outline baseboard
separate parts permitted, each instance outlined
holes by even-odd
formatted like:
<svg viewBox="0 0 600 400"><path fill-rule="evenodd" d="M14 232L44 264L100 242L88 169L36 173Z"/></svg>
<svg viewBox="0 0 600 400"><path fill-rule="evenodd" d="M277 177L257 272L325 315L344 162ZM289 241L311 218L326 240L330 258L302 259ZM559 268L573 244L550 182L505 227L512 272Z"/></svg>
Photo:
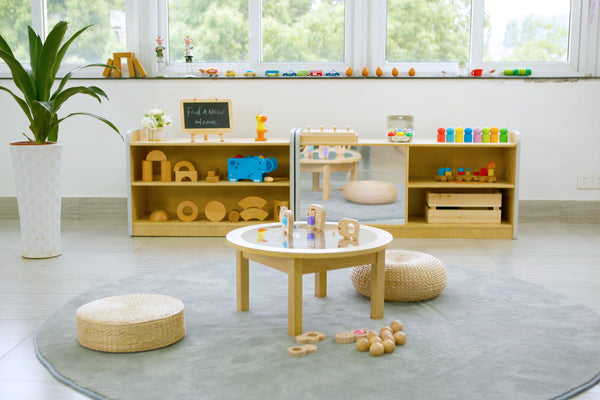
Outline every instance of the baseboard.
<svg viewBox="0 0 600 400"><path fill-rule="evenodd" d="M552 223L600 223L600 201L526 200L520 200L519 205L519 222ZM62 198L62 219L118 219L127 218L127 198ZM17 202L15 197L0 197L0 219L18 219L18 214Z"/></svg>

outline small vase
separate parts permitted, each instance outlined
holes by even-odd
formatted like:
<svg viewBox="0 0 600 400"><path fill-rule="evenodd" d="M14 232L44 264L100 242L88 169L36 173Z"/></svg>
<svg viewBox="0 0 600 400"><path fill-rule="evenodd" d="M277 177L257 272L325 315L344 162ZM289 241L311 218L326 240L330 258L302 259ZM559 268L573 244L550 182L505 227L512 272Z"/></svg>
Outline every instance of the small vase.
<svg viewBox="0 0 600 400"><path fill-rule="evenodd" d="M164 128L161 127L157 128L147 128L147 137L149 141L162 141L163 139L163 129Z"/></svg>
<svg viewBox="0 0 600 400"><path fill-rule="evenodd" d="M28 142L11 142L10 149L15 180L21 233L22 257L27 258L48 258L58 256L62 253L61 244L61 203L60 172L61 166L62 144L56 143L37 144Z"/></svg>

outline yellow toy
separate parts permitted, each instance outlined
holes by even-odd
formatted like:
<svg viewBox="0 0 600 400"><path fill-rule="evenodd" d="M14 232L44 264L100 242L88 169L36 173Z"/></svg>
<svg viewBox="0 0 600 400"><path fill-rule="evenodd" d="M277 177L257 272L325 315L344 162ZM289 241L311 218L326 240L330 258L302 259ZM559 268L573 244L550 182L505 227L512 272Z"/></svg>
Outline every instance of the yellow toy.
<svg viewBox="0 0 600 400"><path fill-rule="evenodd" d="M257 126L256 130L257 134L255 141L266 141L268 140L264 137L264 133L268 132L266 128L265 130L264 122L267 121L267 117L265 115L257 114L256 116Z"/></svg>

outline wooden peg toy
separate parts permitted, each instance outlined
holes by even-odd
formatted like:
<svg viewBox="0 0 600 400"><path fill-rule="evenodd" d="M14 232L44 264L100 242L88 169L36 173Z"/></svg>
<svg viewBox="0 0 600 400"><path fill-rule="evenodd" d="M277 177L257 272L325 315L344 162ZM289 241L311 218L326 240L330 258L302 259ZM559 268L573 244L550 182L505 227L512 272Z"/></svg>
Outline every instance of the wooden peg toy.
<svg viewBox="0 0 600 400"><path fill-rule="evenodd" d="M317 346L313 344L306 344L302 346L291 346L287 348L287 354L293 357L298 357L303 356L309 354L313 354L317 352Z"/></svg>
<svg viewBox="0 0 600 400"><path fill-rule="evenodd" d="M300 335L296 336L295 339L296 342L301 344L305 344L307 343L311 344L315 344L326 339L326 335L320 332L314 331L310 331Z"/></svg>
<svg viewBox="0 0 600 400"><path fill-rule="evenodd" d="M344 218L339 221L338 226L338 231L341 236L346 239L358 240L359 233L360 229L360 225L357 220L348 218Z"/></svg>
<svg viewBox="0 0 600 400"><path fill-rule="evenodd" d="M323 231L325 225L326 219L326 212L324 207L320 205L314 204L310 204L307 208L307 223L309 228L317 232Z"/></svg>
<svg viewBox="0 0 600 400"><path fill-rule="evenodd" d="M284 235L289 236L293 235L294 225L294 216L293 212L286 207L281 207L278 217L282 224L282 228Z"/></svg>

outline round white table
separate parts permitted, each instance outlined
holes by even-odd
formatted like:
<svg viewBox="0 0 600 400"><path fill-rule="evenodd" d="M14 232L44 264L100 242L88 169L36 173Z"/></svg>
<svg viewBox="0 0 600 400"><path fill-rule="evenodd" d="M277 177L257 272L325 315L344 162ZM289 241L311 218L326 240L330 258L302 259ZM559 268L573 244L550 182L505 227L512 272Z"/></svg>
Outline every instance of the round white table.
<svg viewBox="0 0 600 400"><path fill-rule="evenodd" d="M305 222L296 222L293 234L289 237L283 234L280 223L259 224L236 229L228 233L226 237L228 244L236 250L237 268L237 310L246 312L249 308L249 260L268 266L288 274L288 334L294 336L302 334L302 275L315 273L315 297L323 297L327 296L327 271L337 269L369 264L374 266L371 271L371 319L382 319L384 314L385 250L391 243L393 236L386 231L361 224L358 240L354 241L341 237L338 232L336 223L330 222L326 224L323 232L313 232Z"/></svg>

